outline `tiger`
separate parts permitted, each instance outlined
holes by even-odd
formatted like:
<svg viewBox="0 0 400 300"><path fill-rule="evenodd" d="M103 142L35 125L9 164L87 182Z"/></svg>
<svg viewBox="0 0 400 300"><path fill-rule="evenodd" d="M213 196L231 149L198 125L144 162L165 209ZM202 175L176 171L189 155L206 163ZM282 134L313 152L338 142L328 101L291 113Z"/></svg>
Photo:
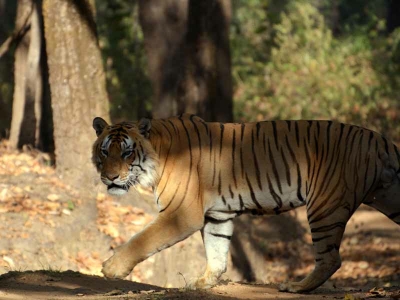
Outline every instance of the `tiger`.
<svg viewBox="0 0 400 300"><path fill-rule="evenodd" d="M157 217L126 243L116 248L113 255L103 263L102 272L106 278L125 278L137 264L154 254L185 239L197 231L201 231L206 254L207 264L203 275L189 284L194 288L207 288L216 285L221 275L226 272L228 251L233 231L233 219L247 212L258 215L279 214L305 205L311 233L315 262L315 268L302 281L281 283L278 290L289 292L308 292L317 288L333 275L341 266L340 245L347 222L359 206L363 203L376 209L400 225L400 150L383 135L362 127L327 120L267 121L243 123L229 123L207 122L195 115L183 114L165 119L142 119L136 122L124 122L109 126L102 118L97 117L92 121L97 137L92 150L92 159L109 193L115 195L125 194L131 187L144 186L152 189L158 212Z"/></svg>

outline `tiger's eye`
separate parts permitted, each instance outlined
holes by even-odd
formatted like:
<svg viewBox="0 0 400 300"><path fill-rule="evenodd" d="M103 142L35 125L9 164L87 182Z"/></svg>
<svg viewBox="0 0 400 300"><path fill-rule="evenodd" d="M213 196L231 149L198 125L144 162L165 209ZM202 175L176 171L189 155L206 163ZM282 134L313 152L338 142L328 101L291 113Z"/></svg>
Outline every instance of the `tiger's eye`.
<svg viewBox="0 0 400 300"><path fill-rule="evenodd" d="M104 149L101 149L101 152L103 156L107 157L108 155L108 151Z"/></svg>
<svg viewBox="0 0 400 300"><path fill-rule="evenodd" d="M127 158L132 155L133 151L134 150L125 150L127 151L123 152L122 156L123 158Z"/></svg>

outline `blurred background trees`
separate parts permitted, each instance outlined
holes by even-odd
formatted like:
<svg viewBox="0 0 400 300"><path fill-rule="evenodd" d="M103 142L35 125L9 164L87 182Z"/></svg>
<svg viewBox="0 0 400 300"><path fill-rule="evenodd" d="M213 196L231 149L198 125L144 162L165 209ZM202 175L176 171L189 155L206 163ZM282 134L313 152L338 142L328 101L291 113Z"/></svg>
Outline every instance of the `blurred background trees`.
<svg viewBox="0 0 400 300"><path fill-rule="evenodd" d="M215 0L193 1L171 0L141 0L139 7L140 21L144 36L144 41L148 63L149 76L152 82L153 92L152 111L155 118L163 118L187 112L196 114L205 119L226 122L232 121L232 95L231 62L229 39L229 34L231 14L231 5L230 0Z"/></svg>
<svg viewBox="0 0 400 300"><path fill-rule="evenodd" d="M120 0L112 1L96 0L96 17L98 36L106 74L106 81L112 120L117 121L123 119L135 119L153 114L163 116L184 111L197 112L209 120L230 120L230 101L233 97L233 119L239 121L269 119L335 119L367 126L385 133L395 139L400 135L399 122L399 51L400 32L396 30L399 25L396 15L399 9L397 0L377 0L355 1L333 0L292 1L260 0L204 1L200 4L177 0L159 1ZM0 107L2 136L9 136L13 85L19 83L10 79L13 69L12 54L19 49L14 46L0 58ZM14 1L0 0L0 12L3 16L0 31L1 43L14 31L16 6ZM213 105L220 105L220 111L226 112L227 117L212 113ZM230 35L229 46L227 38L228 30Z"/></svg>

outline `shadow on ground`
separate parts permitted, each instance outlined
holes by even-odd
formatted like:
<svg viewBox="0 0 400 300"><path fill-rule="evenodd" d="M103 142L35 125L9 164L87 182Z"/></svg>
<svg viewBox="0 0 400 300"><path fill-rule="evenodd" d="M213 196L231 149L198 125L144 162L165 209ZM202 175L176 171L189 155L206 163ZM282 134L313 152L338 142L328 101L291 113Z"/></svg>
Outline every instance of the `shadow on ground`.
<svg viewBox="0 0 400 300"><path fill-rule="evenodd" d="M323 298L327 300L340 299L350 293L356 299L363 299L368 296L378 296L382 299L390 299L397 295L400 299L399 288L394 287L383 289L376 295L367 290L349 291L321 288L309 294L297 294L279 293L275 285L262 285L234 283L227 283L208 290L166 289L152 285L145 284L124 280L107 280L98 276L87 275L71 271L60 272L54 271L27 271L25 272L10 272L0 276L0 299L5 300L30 299L50 299L67 300L80 298L96 300L111 299L198 299L213 300L240 299L309 299L314 300Z"/></svg>

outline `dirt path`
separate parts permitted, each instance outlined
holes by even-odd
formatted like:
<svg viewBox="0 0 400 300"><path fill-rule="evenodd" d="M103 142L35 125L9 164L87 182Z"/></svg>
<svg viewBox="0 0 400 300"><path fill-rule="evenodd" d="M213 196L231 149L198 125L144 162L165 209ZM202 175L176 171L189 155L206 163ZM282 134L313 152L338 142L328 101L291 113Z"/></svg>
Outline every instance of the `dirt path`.
<svg viewBox="0 0 400 300"><path fill-rule="evenodd" d="M8 300L29 299L54 299L67 300L80 298L101 300L106 299L207 299L211 300L236 299L315 299L331 300L336 299L348 299L346 300L377 298L384 299L400 299L400 292L395 288L387 288L379 290L347 290L320 289L310 294L299 294L279 293L274 285L256 285L233 283L222 285L206 291L193 291L182 289L165 289L155 286L122 280L115 280L111 281L97 276L86 275L71 271L63 272L37 271L35 272L13 272L0 276L0 299Z"/></svg>

